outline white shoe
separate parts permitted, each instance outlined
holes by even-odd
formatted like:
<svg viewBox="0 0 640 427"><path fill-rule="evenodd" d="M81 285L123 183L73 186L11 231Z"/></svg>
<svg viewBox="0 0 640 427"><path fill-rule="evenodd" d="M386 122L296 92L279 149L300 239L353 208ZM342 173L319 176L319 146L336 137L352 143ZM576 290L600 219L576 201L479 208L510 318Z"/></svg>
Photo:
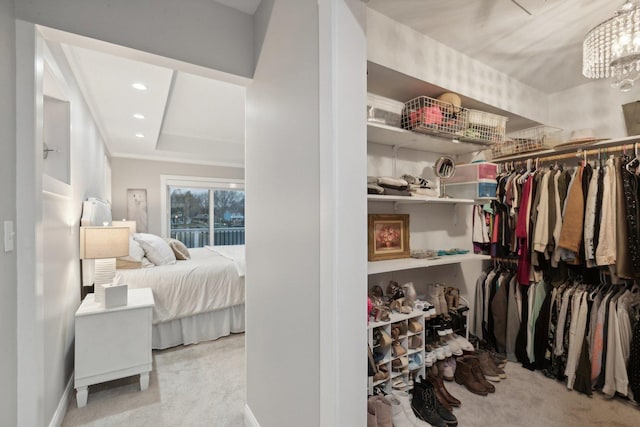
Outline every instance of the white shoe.
<svg viewBox="0 0 640 427"><path fill-rule="evenodd" d="M445 356L445 358L451 357L453 354L451 349L447 342L443 344L441 344L442 349L443 348Z"/></svg>
<svg viewBox="0 0 640 427"><path fill-rule="evenodd" d="M446 357L445 352L445 348L444 350L443 346L439 346L435 349L437 361L438 360L444 360Z"/></svg>
<svg viewBox="0 0 640 427"><path fill-rule="evenodd" d="M463 351L462 349L458 343L453 337L449 336L448 335L445 339L447 344L449 347L453 355L458 356L459 356L463 355Z"/></svg>
<svg viewBox="0 0 640 427"><path fill-rule="evenodd" d="M455 334L452 335L453 338L457 343L463 351L467 351L471 352L475 351L475 348L465 337Z"/></svg>
<svg viewBox="0 0 640 427"><path fill-rule="evenodd" d="M411 396L406 392L392 391L391 395L387 395L387 399L391 402L392 408L392 420L395 427L413 426L420 427L429 427L431 425L417 418L411 407ZM396 417L394 416L395 412L394 408L398 407L398 402L400 407L404 412L406 418L409 422L409 424L403 424L401 423L396 425ZM398 420L402 420L401 416Z"/></svg>
<svg viewBox="0 0 640 427"><path fill-rule="evenodd" d="M427 367L431 367L436 362L437 358L435 351L430 351L425 354L425 366Z"/></svg>

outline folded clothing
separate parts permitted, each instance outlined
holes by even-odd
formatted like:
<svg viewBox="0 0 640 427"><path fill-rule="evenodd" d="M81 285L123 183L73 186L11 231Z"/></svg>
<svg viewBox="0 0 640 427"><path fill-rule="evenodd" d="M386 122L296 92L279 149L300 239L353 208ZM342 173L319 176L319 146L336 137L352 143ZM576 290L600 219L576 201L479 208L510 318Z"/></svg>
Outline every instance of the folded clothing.
<svg viewBox="0 0 640 427"><path fill-rule="evenodd" d="M399 190L391 188L384 188L384 195L403 196L411 196L411 192L407 190Z"/></svg>
<svg viewBox="0 0 640 427"><path fill-rule="evenodd" d="M404 179L389 177L378 177L377 184L383 187L387 188L391 188L399 190L406 190L408 187L408 183Z"/></svg>
<svg viewBox="0 0 640 427"><path fill-rule="evenodd" d="M376 176L367 176L367 184L377 184L378 180L378 177Z"/></svg>
<svg viewBox="0 0 640 427"><path fill-rule="evenodd" d="M424 196L437 197L438 195L437 191L435 189L425 188L420 188L415 190L412 194L418 196Z"/></svg>
<svg viewBox="0 0 640 427"><path fill-rule="evenodd" d="M367 190L368 194L384 194L385 189L382 187L375 184L368 184L367 186Z"/></svg>

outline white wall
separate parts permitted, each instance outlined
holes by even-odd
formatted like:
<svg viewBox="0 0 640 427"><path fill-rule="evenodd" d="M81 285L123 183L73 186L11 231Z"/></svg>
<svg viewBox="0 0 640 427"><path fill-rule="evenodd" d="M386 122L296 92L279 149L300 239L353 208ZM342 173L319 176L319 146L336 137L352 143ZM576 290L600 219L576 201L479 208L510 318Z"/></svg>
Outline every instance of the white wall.
<svg viewBox="0 0 640 427"><path fill-rule="evenodd" d="M127 189L142 188L147 190L147 198L148 232L157 235L161 235L161 180L160 175L170 175L219 178L244 179L244 168L239 168L180 163L121 158L111 158L111 164L112 170L111 174L112 190L112 208L113 218L119 220L127 217L127 202L126 195Z"/></svg>
<svg viewBox="0 0 640 427"><path fill-rule="evenodd" d="M271 14L252 84L247 90L246 169L246 235L247 281L246 294L247 332L246 350L247 364L247 403L261 427L318 426L320 417L319 392L320 373L319 310L319 241L320 205L319 201L318 48L318 14L316 1L307 0L299 1L263 1L256 14Z"/></svg>
<svg viewBox="0 0 640 427"><path fill-rule="evenodd" d="M44 408L46 421L51 420L73 371L74 315L80 301L79 240L78 234L82 203L87 197L110 198L107 185L108 162L103 140L60 48L54 43L49 43L50 48L57 65L60 69L69 92L69 99L71 106L70 192L67 198L43 192L43 269L44 283L43 290L44 312L44 379L45 395Z"/></svg>
<svg viewBox="0 0 640 427"><path fill-rule="evenodd" d="M253 73L253 33L251 16L210 0L175 1L171 0L149 0L127 1L30 0L16 2L16 16L20 19L93 38L245 77L251 77Z"/></svg>
<svg viewBox="0 0 640 427"><path fill-rule="evenodd" d="M261 427L316 426L358 426L365 424L365 335L366 273L365 223L366 203L363 189L366 171L365 116L362 106L366 100L364 10L361 1L330 0L317 2L312 0L263 1L256 15L257 27L266 29L252 85L247 90L246 204L247 210L247 409Z"/></svg>
<svg viewBox="0 0 640 427"><path fill-rule="evenodd" d="M610 86L610 80L596 80L592 82L549 95L549 124L564 129L567 139L573 130L588 129L594 129L596 137L617 138L628 136L627 134L622 106L624 104L636 101L640 98L640 86L635 86L630 92L624 93Z"/></svg>
<svg viewBox="0 0 640 427"><path fill-rule="evenodd" d="M545 94L516 80L501 72L448 47L437 41L391 19L372 9L367 10L367 20L368 60L432 84L535 121L547 123L547 98Z"/></svg>
<svg viewBox="0 0 640 427"><path fill-rule="evenodd" d="M0 141L0 180L3 184L0 188L0 221L10 220L16 222L16 149L15 140L16 136L15 73L15 34L13 0L0 0L0 71ZM16 251L6 253L0 248L0 320L0 333L4 347L0 354L0 425L13 426L17 424L17 350L17 322ZM5 236L1 230L0 235Z"/></svg>

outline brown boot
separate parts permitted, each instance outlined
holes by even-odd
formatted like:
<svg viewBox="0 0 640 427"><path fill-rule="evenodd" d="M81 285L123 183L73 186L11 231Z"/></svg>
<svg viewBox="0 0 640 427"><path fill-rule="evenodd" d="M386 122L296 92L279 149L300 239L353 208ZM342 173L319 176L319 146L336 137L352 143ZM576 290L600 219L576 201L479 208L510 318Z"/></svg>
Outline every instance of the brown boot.
<svg viewBox="0 0 640 427"><path fill-rule="evenodd" d="M467 356L471 364L472 369L471 370L474 376L479 383L484 386L488 393L495 393L495 388L484 376L482 369L481 364L478 358L474 356Z"/></svg>
<svg viewBox="0 0 640 427"><path fill-rule="evenodd" d="M458 358L454 378L457 383L465 386L465 387L474 394L485 396L488 394L488 390L476 377L473 372L474 368L479 369L479 361L476 359L471 359L466 356Z"/></svg>
<svg viewBox="0 0 640 427"><path fill-rule="evenodd" d="M441 393L450 405L454 407L459 407L461 404L461 402L450 394L446 388L445 388L443 380L440 377L428 374L427 377L432 383L437 390L439 389Z"/></svg>
<svg viewBox="0 0 640 427"><path fill-rule="evenodd" d="M486 379L495 382L499 382L501 379L504 371L496 367L488 352L482 352L476 356L480 362L480 366L483 374Z"/></svg>
<svg viewBox="0 0 640 427"><path fill-rule="evenodd" d="M449 411L451 412L452 410L452 406L443 394L441 389L436 386L432 381L433 386L434 384L434 389L437 401L445 408Z"/></svg>

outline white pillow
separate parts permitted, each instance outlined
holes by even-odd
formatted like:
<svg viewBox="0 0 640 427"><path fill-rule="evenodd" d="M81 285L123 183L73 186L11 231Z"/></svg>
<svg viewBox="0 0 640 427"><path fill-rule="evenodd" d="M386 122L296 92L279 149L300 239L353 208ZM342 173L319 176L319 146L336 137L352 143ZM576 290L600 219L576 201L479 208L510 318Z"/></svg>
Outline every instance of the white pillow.
<svg viewBox="0 0 640 427"><path fill-rule="evenodd" d="M134 240L132 236L129 236L129 255L124 257L119 257L118 260L130 262L141 262L145 254L144 250L139 244L139 243Z"/></svg>
<svg viewBox="0 0 640 427"><path fill-rule="evenodd" d="M133 237L135 241L139 243L145 253L146 258L153 264L158 265L174 264L177 261L174 253L170 246L160 237L155 235L144 233L136 233Z"/></svg>

